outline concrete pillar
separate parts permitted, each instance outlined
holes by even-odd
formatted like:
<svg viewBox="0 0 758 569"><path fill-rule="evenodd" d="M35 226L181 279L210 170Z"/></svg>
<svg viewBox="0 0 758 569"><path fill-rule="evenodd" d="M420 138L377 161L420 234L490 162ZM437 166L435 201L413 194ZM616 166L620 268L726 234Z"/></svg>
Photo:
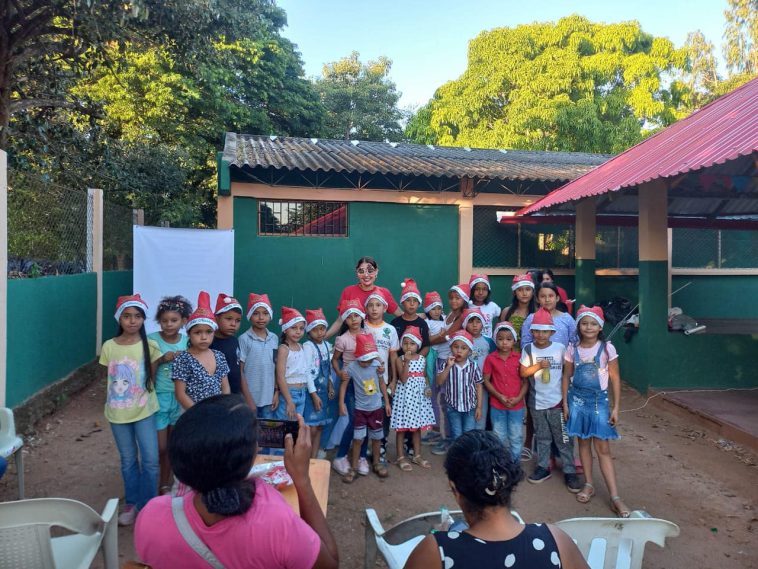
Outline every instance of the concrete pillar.
<svg viewBox="0 0 758 569"><path fill-rule="evenodd" d="M234 197L230 195L226 196L219 195L217 199L217 229L233 229L234 225L233 218L233 203Z"/></svg>
<svg viewBox="0 0 758 569"><path fill-rule="evenodd" d="M102 325L103 315L103 213L104 209L103 196L103 189L88 189L88 206L91 210L87 218L91 221L91 225L88 229L88 257L87 270L96 273L96 337L95 344L96 354L100 354L103 338L103 329Z"/></svg>
<svg viewBox="0 0 758 569"><path fill-rule="evenodd" d="M595 277L596 255L595 243L596 239L596 210L595 199L591 197L576 203L575 243L576 249L575 292L577 307L583 304L590 306L596 302L596 282Z"/></svg>
<svg viewBox="0 0 758 569"><path fill-rule="evenodd" d="M4 407L6 403L7 355L7 304L8 298L7 294L8 254L8 235L7 182L7 153L0 149L0 279L0 407Z"/></svg>
<svg viewBox="0 0 758 569"><path fill-rule="evenodd" d="M459 268L458 283L468 282L473 269L473 252L474 216L473 203L463 203L458 205L459 219Z"/></svg>

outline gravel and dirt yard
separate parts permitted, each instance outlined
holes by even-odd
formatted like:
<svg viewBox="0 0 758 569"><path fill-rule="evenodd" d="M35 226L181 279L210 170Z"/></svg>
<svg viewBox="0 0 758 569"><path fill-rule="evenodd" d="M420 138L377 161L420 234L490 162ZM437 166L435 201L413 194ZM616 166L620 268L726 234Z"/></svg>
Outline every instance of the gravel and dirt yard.
<svg viewBox="0 0 758 569"><path fill-rule="evenodd" d="M681 536L670 540L664 550L650 544L644 560L646 568L687 569L706 567L729 569L755 567L758 556L758 458L750 452L657 407L628 388L622 393L622 409L638 409L622 413L619 429L623 439L613 444L621 494L630 508L646 510L650 515L673 521L681 528ZM122 495L117 453L108 424L102 414L104 393L96 382L72 397L60 411L39 421L26 441L25 457L28 497L58 496L78 499L100 511L108 498ZM372 475L347 486L336 475L331 478L328 519L339 544L342 568L357 569L363 566L364 537L363 512L366 507L375 507L385 527L419 512L438 510L442 504L454 509L455 505L442 468L442 458L428 454L433 469L405 473L393 466L388 479L381 481ZM523 482L515 493L513 507L528 521L555 521L570 517L611 515L607 493L601 482L591 503L581 506L565 488L559 475L537 486ZM119 547L122 561L135 558L131 528L119 528ZM16 498L16 471L12 466L0 484L0 501ZM528 474L534 466L530 463L522 463ZM388 450L394 458L394 447Z"/></svg>

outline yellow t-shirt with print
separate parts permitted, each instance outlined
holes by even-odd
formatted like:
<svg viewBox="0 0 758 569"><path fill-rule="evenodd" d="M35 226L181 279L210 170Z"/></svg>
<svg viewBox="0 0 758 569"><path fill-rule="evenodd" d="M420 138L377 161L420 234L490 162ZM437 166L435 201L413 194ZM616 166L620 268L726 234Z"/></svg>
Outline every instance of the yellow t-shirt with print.
<svg viewBox="0 0 758 569"><path fill-rule="evenodd" d="M99 362L107 368L107 393L104 413L106 418L109 422L118 424L135 422L146 418L157 412L159 407L155 390L147 391L145 387L145 368L142 341L129 345L119 345L112 339L104 342ZM148 340L151 362L161 357L161 352L155 340Z"/></svg>

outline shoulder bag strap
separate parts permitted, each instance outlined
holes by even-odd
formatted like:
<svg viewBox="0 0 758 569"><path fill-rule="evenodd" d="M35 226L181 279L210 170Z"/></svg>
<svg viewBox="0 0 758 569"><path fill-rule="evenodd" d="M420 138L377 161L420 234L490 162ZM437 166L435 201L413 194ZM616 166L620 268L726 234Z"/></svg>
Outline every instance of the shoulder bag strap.
<svg viewBox="0 0 758 569"><path fill-rule="evenodd" d="M172 514L178 530L183 538L192 549L197 553L214 569L224 569L224 567L209 548L203 542L191 527L183 508L183 497L174 497L172 500Z"/></svg>

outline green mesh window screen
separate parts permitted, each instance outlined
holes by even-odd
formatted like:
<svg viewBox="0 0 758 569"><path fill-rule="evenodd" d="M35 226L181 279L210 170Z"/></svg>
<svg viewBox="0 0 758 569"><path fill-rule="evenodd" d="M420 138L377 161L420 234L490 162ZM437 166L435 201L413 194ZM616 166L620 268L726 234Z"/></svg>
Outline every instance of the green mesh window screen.
<svg viewBox="0 0 758 569"><path fill-rule="evenodd" d="M599 228L596 238L596 263L598 268L636 268L638 264L638 227L612 227L604 226Z"/></svg>
<svg viewBox="0 0 758 569"><path fill-rule="evenodd" d="M507 208L484 206L474 206L473 264L477 267L517 267L519 258L518 249L518 226L514 224L502 224L497 221L497 211L507 211Z"/></svg>
<svg viewBox="0 0 758 569"><path fill-rule="evenodd" d="M726 268L758 268L758 232L752 231L681 228L675 228L673 232L672 241L672 266L679 268L703 268L707 269Z"/></svg>
<svg viewBox="0 0 758 569"><path fill-rule="evenodd" d="M572 226L558 225L530 225L522 224L521 229L520 241L521 253L521 267L530 267L573 268L575 255L574 246L574 230Z"/></svg>

